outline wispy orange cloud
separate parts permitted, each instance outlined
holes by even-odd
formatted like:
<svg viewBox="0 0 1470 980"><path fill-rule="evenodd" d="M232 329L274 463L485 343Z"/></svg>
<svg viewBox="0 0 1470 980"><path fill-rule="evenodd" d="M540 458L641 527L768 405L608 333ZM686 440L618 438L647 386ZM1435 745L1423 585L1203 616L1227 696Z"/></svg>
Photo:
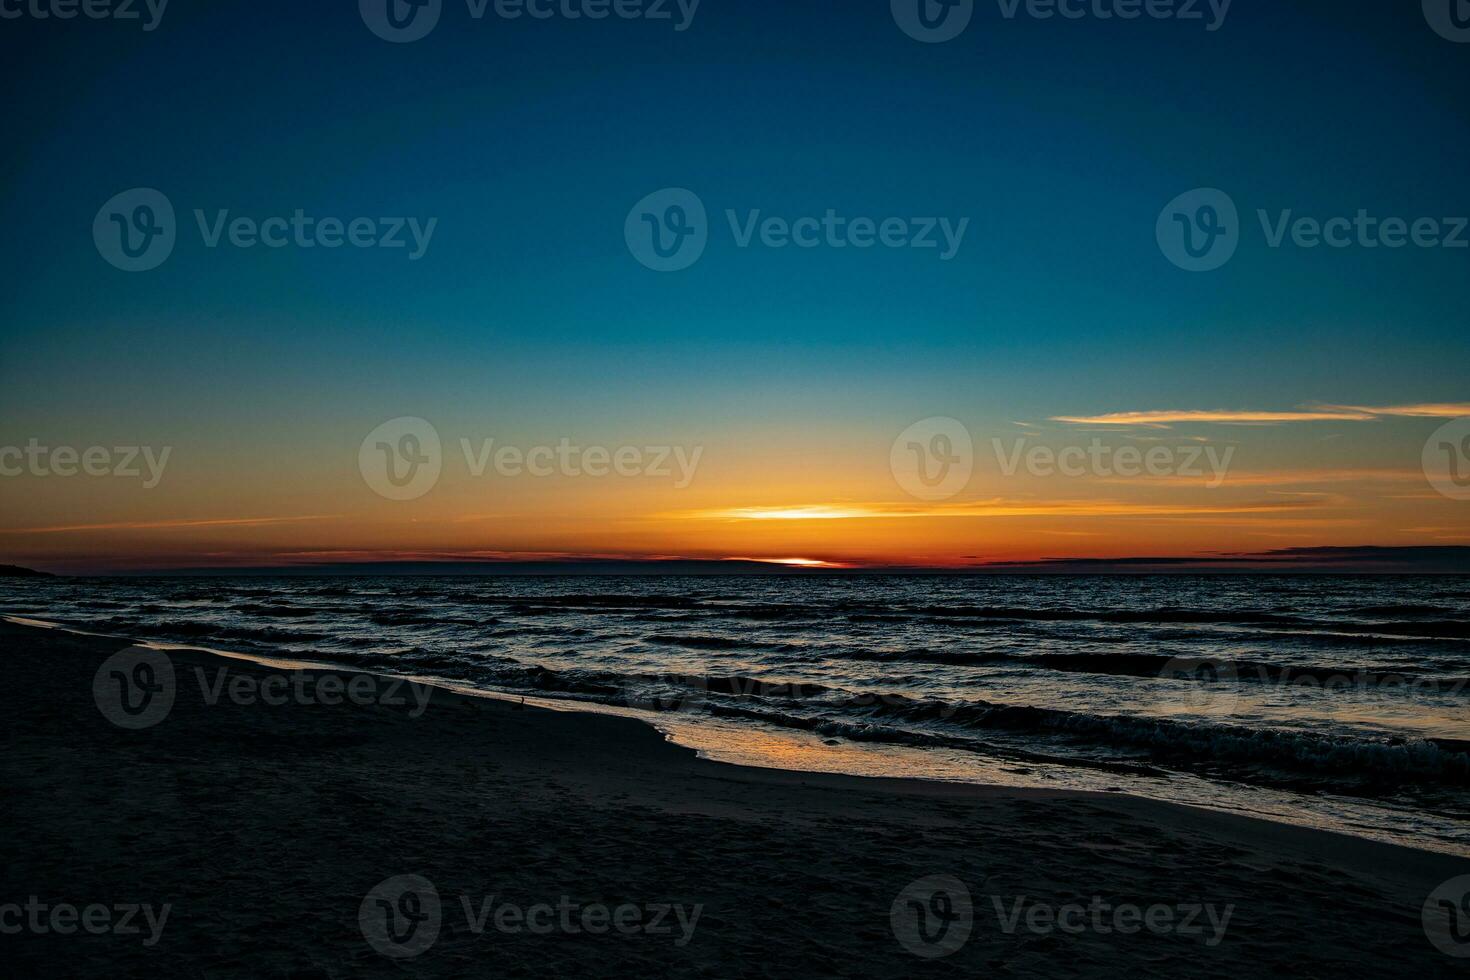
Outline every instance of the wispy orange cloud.
<svg viewBox="0 0 1470 980"><path fill-rule="evenodd" d="M1193 422L1200 423L1246 425L1265 425L1298 422L1327 421L1372 421L1378 416L1364 411L1348 409L1324 409L1278 412L1218 410L1177 410L1120 412L1089 416L1053 416L1050 420L1069 424L1165 427L1172 424Z"/></svg>
<svg viewBox="0 0 1470 980"><path fill-rule="evenodd" d="M1166 427L1173 424L1196 423L1238 425L1272 425L1288 423L1327 421L1372 421L1389 417L1428 418L1454 418L1470 416L1470 403L1422 403L1390 406L1366 406L1336 405L1306 406L1297 410L1283 411L1213 410L1173 410L1118 412L1087 416L1053 416L1051 421L1083 425Z"/></svg>
<svg viewBox="0 0 1470 980"><path fill-rule="evenodd" d="M1463 403L1430 403L1374 407L1352 406L1326 406L1335 410L1363 412L1386 417L1435 418L1450 419L1470 416L1470 402Z"/></svg>
<svg viewBox="0 0 1470 980"><path fill-rule="evenodd" d="M1358 483L1367 484L1390 483L1422 483L1424 476L1422 470L1368 469L1342 469L1338 470L1270 471L1247 473L1230 472L1222 481L1222 485L1232 488L1251 487L1295 487L1325 484ZM1199 476L1168 475L1147 477L1149 485L1182 486L1199 486L1201 482ZM1136 485L1140 482L1138 478L1110 478L1097 478L1094 482L1103 484Z"/></svg>
<svg viewBox="0 0 1470 980"><path fill-rule="evenodd" d="M235 527L272 525L341 519L342 515L308 515L295 517L179 520L144 522L135 521L26 528L0 529L0 534L37 534L66 533L105 530L155 530L212 527Z"/></svg>
<svg viewBox="0 0 1470 980"><path fill-rule="evenodd" d="M879 503L725 508L680 512L666 516L677 518L728 521L876 520L930 518L1198 516L1291 511L1316 505L1317 501L1275 501L1232 504L1159 504L1118 501L1014 501L997 498L985 501L944 504Z"/></svg>

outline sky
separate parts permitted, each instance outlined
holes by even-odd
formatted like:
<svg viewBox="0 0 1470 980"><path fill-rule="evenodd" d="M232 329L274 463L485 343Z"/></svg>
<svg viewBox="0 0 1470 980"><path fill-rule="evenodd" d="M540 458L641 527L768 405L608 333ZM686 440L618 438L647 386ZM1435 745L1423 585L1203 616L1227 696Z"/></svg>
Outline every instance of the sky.
<svg viewBox="0 0 1470 980"><path fill-rule="evenodd" d="M425 37L390 42L381 2L174 1L139 20L37 17L50 0L0 0L0 47L19 95L5 104L0 292L0 561L63 572L418 559L745 558L815 567L970 566L1061 558L1228 555L1285 549L1470 545L1470 493L1425 458L1470 469L1470 319L1465 300L1470 216L1470 46L1437 32L1421 5L1236 2L1201 19L1104 17L1116 0L1070 4L1081 17L1032 17L1025 3L977 2L965 30L942 42L906 33L904 0L665 3L658 17L569 18L597 0L558 0L518 19L448 0ZM119 233L141 236L152 221L174 239L156 267L129 272ZM1197 272L1180 235L1205 236L1215 218L1226 224ZM360 224L363 246L326 247L326 219ZM1385 218L1420 227L1422 244L1384 245ZM1339 248L1290 223L1356 218L1338 223ZM660 272L657 248L682 228L676 265Z"/></svg>

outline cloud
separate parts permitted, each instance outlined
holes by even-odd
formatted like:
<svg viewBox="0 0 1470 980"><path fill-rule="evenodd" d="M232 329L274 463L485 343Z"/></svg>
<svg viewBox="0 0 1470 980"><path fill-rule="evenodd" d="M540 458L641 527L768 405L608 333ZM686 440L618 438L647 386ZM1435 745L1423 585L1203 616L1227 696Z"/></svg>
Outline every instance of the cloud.
<svg viewBox="0 0 1470 980"><path fill-rule="evenodd" d="M1392 417L1419 418L1456 418L1470 416L1470 403L1424 403L1390 406L1362 406L1340 405L1307 406L1290 411L1210 410L1165 410L1118 412L1087 416L1053 416L1051 421L1077 425L1138 426L1164 428L1181 423L1194 423L1236 425L1273 425L1291 423L1330 421L1366 422Z"/></svg>
<svg viewBox="0 0 1470 980"><path fill-rule="evenodd" d="M154 521L150 522L136 521L26 528L0 529L0 534L36 534L65 533L106 530L161 530L212 527L234 527L271 525L340 519L341 515L308 515L295 517L176 520Z"/></svg>
<svg viewBox="0 0 1470 980"><path fill-rule="evenodd" d="M1326 406L1327 408L1348 412L1361 412L1386 417L1431 418L1450 419L1470 416L1470 403L1425 403L1404 405L1371 407L1357 406Z"/></svg>
<svg viewBox="0 0 1470 980"><path fill-rule="evenodd" d="M1230 504L1159 504L1118 501L1020 501L998 498L985 501L944 504L874 503L852 504L736 507L682 512L666 515L674 518L725 521L881 520L927 518L1105 517L1203 516L1271 513L1297 510L1319 504L1316 500L1277 500Z"/></svg>
<svg viewBox="0 0 1470 980"><path fill-rule="evenodd" d="M1293 487L1341 484L1422 483L1425 477L1421 469L1357 469L1308 470L1296 471L1262 471L1247 473L1230 472L1221 485L1236 489L1246 487ZM1185 486L1200 486L1199 476L1168 475L1147 478L1150 485ZM1093 482L1106 484L1137 485L1138 478L1100 478ZM1428 498L1433 499L1435 495L1429 493Z"/></svg>
<svg viewBox="0 0 1470 980"><path fill-rule="evenodd" d="M1197 410L1143 411L1109 413L1091 416L1054 416L1050 420L1069 424L1166 427L1172 424L1191 422L1216 424L1265 425L1293 422L1326 421L1372 421L1376 416L1364 412L1342 409L1334 410L1272 412L1217 410L1213 411Z"/></svg>
<svg viewBox="0 0 1470 980"><path fill-rule="evenodd" d="M982 569L989 571L1013 570L1100 573L1127 571L1259 571L1272 569L1328 573L1363 572L1398 573L1464 573L1470 570L1470 547L1441 545L1392 547L1370 546L1326 547L1295 547L1253 552L1233 552L1208 555L1095 558L1046 558L1033 561L987 563Z"/></svg>

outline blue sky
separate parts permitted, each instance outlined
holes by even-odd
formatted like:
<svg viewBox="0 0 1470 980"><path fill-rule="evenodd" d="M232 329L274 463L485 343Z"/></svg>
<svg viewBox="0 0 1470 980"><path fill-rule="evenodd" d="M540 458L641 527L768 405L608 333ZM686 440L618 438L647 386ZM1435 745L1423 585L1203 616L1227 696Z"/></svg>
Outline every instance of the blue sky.
<svg viewBox="0 0 1470 980"><path fill-rule="evenodd" d="M111 22L4 21L0 39L25 93L7 108L5 224L0 383L11 427L75 440L99 426L255 446L287 437L307 454L316 435L410 413L519 426L681 432L705 428L895 429L922 415L951 414L988 422L1146 409L1286 409L1311 401L1374 405L1461 399L1470 339L1464 293L1470 250L1267 249L1254 212L1431 217L1469 214L1470 51L1429 31L1417 4L1234 3L1221 30L1176 21L1008 20L982 2L967 33L945 44L919 44L897 29L887 3L704 1L688 31L649 21L471 20L462 0L448 0L437 30L416 44L387 44L366 30L353 3L172 2L157 31ZM438 218L431 246L419 262L391 250L205 249L193 227L191 211ZM922 250L737 249L725 225L725 209L796 218L832 208L844 216L969 218L963 249L948 263ZM653 274L631 258L621 232L632 202L663 187L692 188L710 209L713 239L700 263L682 273ZM103 263L91 241L92 216L112 194L139 185L163 190L180 214L180 244L161 269L129 275ZM1186 274L1161 256L1153 222L1166 201L1193 187L1221 187L1239 204L1246 231L1235 259L1214 273Z"/></svg>

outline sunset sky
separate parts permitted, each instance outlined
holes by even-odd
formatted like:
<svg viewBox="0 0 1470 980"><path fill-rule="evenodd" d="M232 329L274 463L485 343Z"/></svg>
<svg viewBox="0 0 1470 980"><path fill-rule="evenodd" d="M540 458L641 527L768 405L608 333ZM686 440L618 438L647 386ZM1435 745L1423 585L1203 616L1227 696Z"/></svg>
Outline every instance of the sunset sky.
<svg viewBox="0 0 1470 980"><path fill-rule="evenodd" d="M852 565L965 566L1056 557L1190 556L1319 547L1470 545L1470 504L1435 491L1420 462L1429 435L1470 411L1470 248L1270 248L1255 212L1442 219L1470 213L1470 51L1429 31L1417 4L1238 4L1219 31L1173 22L1008 21L984 3L964 36L923 45L902 34L883 3L770 5L706 0L685 32L666 23L473 20L452 0L435 32L419 42L389 45L366 30L353 4L179 3L151 33L113 23L5 22L7 60L45 60L74 83L9 104L0 244L0 446L171 447L163 478L0 476L0 562L67 572L453 558L633 557L744 558ZM932 250L738 247L725 211L767 216L968 217L962 248L947 262ZM422 259L392 249L206 248L193 209L215 214L438 219ZM671 477L473 475L460 441L478 445L678 446L701 455L688 487ZM1007 475L995 448L1089 446L1230 453L1223 480L1204 475ZM1196 187L1223 188L1241 209L1240 250L1222 269L1195 274L1172 266L1155 241L1155 221L1171 198ZM105 263L92 239L93 218L109 197L133 187L159 188L178 211L178 246L159 269L128 274ZM639 198L667 187L691 188L709 209L710 245L692 268L664 274L642 267L624 242L624 221ZM443 441L442 473L431 491L405 502L375 494L359 469L359 448L376 426L401 416L427 419ZM974 439L973 476L946 500L919 500L896 480L889 457L900 432L934 416L957 419ZM98 67L132 86L89 84Z"/></svg>

